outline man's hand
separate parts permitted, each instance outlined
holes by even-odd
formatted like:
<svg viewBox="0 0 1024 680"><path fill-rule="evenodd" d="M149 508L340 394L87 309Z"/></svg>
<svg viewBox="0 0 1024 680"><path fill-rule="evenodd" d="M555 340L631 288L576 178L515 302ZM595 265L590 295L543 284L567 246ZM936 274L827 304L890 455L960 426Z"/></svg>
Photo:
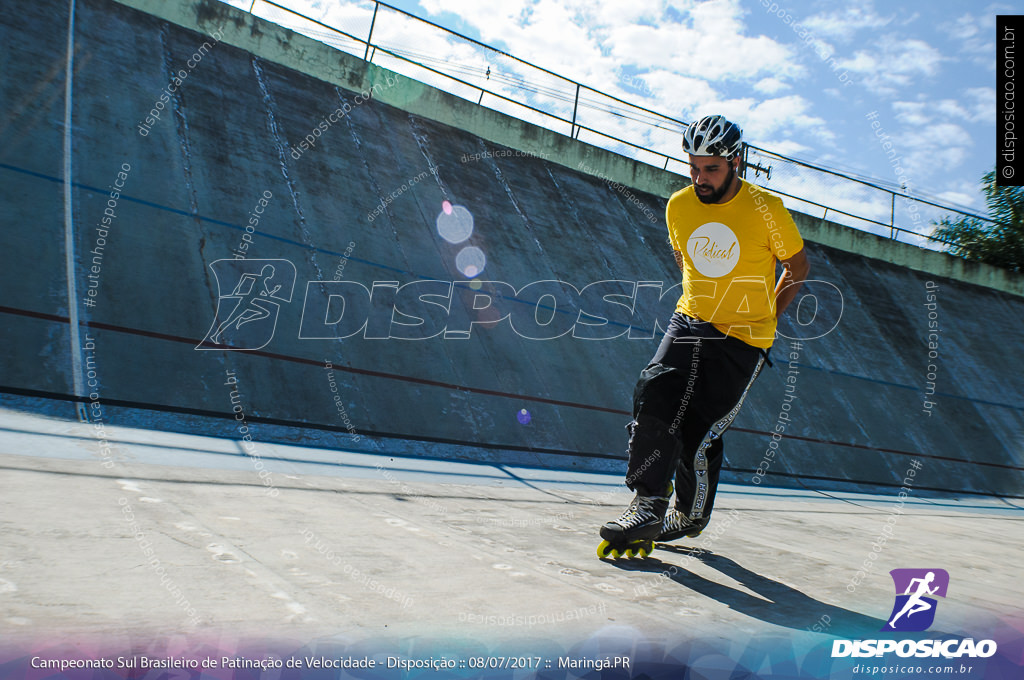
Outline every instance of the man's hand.
<svg viewBox="0 0 1024 680"><path fill-rule="evenodd" d="M779 279L775 288L776 318L780 317L795 297L810 270L810 266L804 248L789 259L782 260L783 272Z"/></svg>

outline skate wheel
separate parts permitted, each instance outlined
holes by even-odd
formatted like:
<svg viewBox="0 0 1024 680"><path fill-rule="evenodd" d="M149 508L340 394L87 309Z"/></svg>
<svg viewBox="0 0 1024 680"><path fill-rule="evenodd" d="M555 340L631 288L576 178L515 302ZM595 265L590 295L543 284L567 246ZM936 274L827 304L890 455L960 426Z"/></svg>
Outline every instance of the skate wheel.
<svg viewBox="0 0 1024 680"><path fill-rule="evenodd" d="M638 558L644 558L648 556L653 552L654 546L654 541L645 541L635 542L625 547L614 547L608 540L603 540L597 549L597 554L600 559L617 559L623 557L627 559Z"/></svg>

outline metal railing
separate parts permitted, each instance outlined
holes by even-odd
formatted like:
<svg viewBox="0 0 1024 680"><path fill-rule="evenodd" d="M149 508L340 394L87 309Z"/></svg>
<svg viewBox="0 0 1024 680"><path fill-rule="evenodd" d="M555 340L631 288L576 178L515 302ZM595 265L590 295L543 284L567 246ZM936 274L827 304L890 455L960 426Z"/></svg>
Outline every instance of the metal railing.
<svg viewBox="0 0 1024 680"><path fill-rule="evenodd" d="M348 6L361 8L363 16L346 17L351 32L322 22L270 0L252 0L248 12L375 64L476 103L600 147L679 174L689 174L687 159L667 150L679 148L681 134L687 123L569 78L378 0L373 0L371 14L368 0ZM889 189L881 182L862 179L748 144L744 151L744 169L754 171L754 182L797 203L789 207L822 212L821 217L855 228L932 249L948 246L948 241L900 224L934 222L952 213L994 224L990 218L904 191ZM647 86L641 78L631 77L634 91ZM458 53L458 61L436 55ZM418 51L410 47L418 41L426 51Z"/></svg>

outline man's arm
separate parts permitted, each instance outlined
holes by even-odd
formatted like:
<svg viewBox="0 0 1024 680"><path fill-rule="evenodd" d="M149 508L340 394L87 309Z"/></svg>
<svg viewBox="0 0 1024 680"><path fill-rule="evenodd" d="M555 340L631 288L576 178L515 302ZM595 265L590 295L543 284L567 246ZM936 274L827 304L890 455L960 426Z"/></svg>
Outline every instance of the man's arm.
<svg viewBox="0 0 1024 680"><path fill-rule="evenodd" d="M801 249L798 253L788 259L782 261L783 272L778 281L775 290L776 316L780 317L795 297L810 270L810 266L804 249Z"/></svg>
<svg viewBox="0 0 1024 680"><path fill-rule="evenodd" d="M673 255L676 263L681 272L685 271L684 270L683 254L680 251L673 249Z"/></svg>

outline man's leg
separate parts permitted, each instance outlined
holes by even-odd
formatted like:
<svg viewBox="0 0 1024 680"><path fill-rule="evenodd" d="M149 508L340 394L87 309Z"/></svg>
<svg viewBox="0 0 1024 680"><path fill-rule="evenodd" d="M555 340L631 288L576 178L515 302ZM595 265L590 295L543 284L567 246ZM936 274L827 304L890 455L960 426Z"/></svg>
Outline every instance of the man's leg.
<svg viewBox="0 0 1024 680"><path fill-rule="evenodd" d="M704 453L704 465L694 465L694 453L704 441L702 436L698 443L689 449L685 447L676 471L675 479L676 497L674 508L685 516L689 521L694 500L701 494L704 499L702 517L706 519L711 515L724 456L724 443L720 437L712 437ZM707 435L706 429L702 434Z"/></svg>
<svg viewBox="0 0 1024 680"><path fill-rule="evenodd" d="M629 425L629 462L625 481L628 487L638 493L634 501L618 520L605 524L600 533L608 541L651 539L661 533L661 524L668 506L671 481L676 469L682 448L680 433L680 401L687 393L688 376L678 368L692 363L692 353L697 344L671 336L677 315L651 363L643 370L634 390L633 420Z"/></svg>
<svg viewBox="0 0 1024 680"><path fill-rule="evenodd" d="M673 402L678 401L678 395L685 382L677 369L657 363L653 363L643 370L636 386L634 397L634 419L627 427L630 434L628 446L629 460L626 479L627 486L643 495L663 495L667 489L677 466L682 447L680 435L672 426Z"/></svg>
<svg viewBox="0 0 1024 680"><path fill-rule="evenodd" d="M628 487L645 495L660 494L667 488L676 469L684 441L683 428L688 410L696 408L695 399L703 340L697 333L703 332L707 325L694 329L694 320L676 312L672 318L667 332L648 366L643 370L634 390L633 409L633 421L627 426L630 433L629 460L626 482Z"/></svg>
<svg viewBox="0 0 1024 680"><path fill-rule="evenodd" d="M682 427L683 448L676 474L676 509L692 522L705 524L712 511L724 456L723 434L733 422L764 362L763 356L758 349L730 337L718 340L704 339L692 406L687 410Z"/></svg>

